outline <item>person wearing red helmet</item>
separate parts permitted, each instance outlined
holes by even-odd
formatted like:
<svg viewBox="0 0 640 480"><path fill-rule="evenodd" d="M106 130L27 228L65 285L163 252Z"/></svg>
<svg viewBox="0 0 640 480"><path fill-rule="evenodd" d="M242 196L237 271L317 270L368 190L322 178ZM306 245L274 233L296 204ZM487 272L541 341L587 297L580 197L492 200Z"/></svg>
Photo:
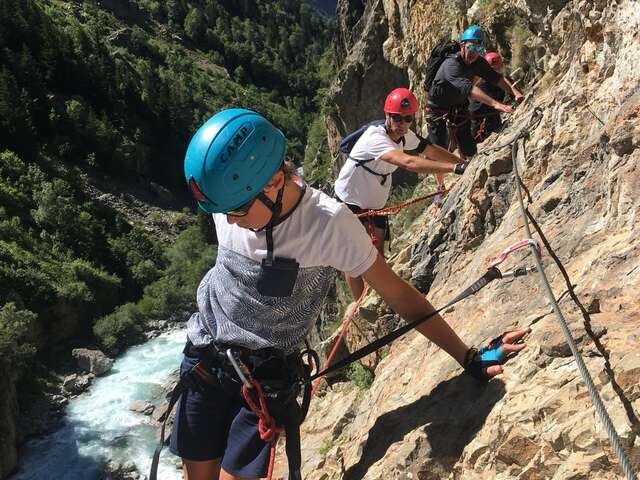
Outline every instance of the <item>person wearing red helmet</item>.
<svg viewBox="0 0 640 480"><path fill-rule="evenodd" d="M498 72L501 72L503 65L503 60L499 53L495 52L488 52L485 54L485 58L491 67Z"/></svg>
<svg viewBox="0 0 640 480"><path fill-rule="evenodd" d="M500 112L494 108L479 101L471 101L469 111L472 116L470 126L472 135L476 142L480 143L486 139L491 133L499 131L502 127L502 121ZM505 91L499 87L488 82L484 79L480 79L476 86L488 96L501 103L505 101ZM495 52L487 52L484 57L493 70L502 74L503 60L499 53ZM508 79L511 84L511 80Z"/></svg>
<svg viewBox="0 0 640 480"><path fill-rule="evenodd" d="M410 129L419 106L415 96L408 88L396 88L389 93L384 103L385 120L371 123L366 127L348 152L348 158L340 172L334 188L337 199L345 203L355 213L383 208L388 200L392 183L391 174L399 167L418 173L433 173L438 174L453 173L462 174L466 166L459 157L417 135ZM361 217L364 224L375 232L374 239L378 251L384 253L384 240L388 238L387 216L375 216L373 217ZM346 280L355 298L359 297L364 287L362 279L347 276Z"/></svg>

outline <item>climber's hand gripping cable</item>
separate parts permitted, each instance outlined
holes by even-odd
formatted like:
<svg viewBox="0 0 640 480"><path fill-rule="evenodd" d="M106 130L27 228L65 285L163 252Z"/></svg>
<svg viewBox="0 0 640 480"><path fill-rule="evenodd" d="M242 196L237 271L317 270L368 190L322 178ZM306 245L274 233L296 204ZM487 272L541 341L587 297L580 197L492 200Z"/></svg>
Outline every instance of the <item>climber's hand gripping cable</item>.
<svg viewBox="0 0 640 480"><path fill-rule="evenodd" d="M506 332L494 339L487 345L479 349L472 347L467 351L463 367L468 374L481 381L485 381L503 372L502 366L510 357L514 356L526 346L522 341L523 337L532 331L529 326L520 329ZM488 270L497 269L501 278L515 277L536 271L535 266L529 267L521 267L505 272L500 271L497 267L506 260L511 253L530 245L535 249L537 256L541 255L540 245L534 240L526 239L515 243L506 248L499 256L490 262L488 266Z"/></svg>

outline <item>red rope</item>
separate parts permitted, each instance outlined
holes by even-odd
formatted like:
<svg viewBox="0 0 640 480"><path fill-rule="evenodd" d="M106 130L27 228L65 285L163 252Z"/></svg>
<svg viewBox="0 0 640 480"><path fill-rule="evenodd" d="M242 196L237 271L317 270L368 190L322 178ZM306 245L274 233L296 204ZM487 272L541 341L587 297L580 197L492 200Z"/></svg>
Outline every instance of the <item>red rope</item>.
<svg viewBox="0 0 640 480"><path fill-rule="evenodd" d="M264 441L270 443L270 456L267 479L271 480L273 473L278 435L284 431L284 427L278 427L275 421L269 412L264 396L264 392L261 384L254 379L250 380L254 388L250 389L247 385L243 385L242 392L245 400L251 409L259 418L258 427L260 438ZM258 403L255 402L252 396L252 392L257 392Z"/></svg>
<svg viewBox="0 0 640 480"><path fill-rule="evenodd" d="M355 215L358 217L386 216L397 214L403 208L419 202L433 197L439 194L449 193L450 189L444 189L436 192L427 194L401 203L380 209L370 210Z"/></svg>
<svg viewBox="0 0 640 480"><path fill-rule="evenodd" d="M324 363L320 371L325 370L330 365L333 358L347 331L349 324L363 302L367 292L368 292L369 287L366 283L364 288L356 304L352 310L343 321L339 335ZM315 381L312 389L311 396L313 397L318 389L321 381L325 377L320 377Z"/></svg>
<svg viewBox="0 0 640 480"><path fill-rule="evenodd" d="M377 241L377 236L375 226L375 224L372 217L369 217L368 220L369 233L373 244L376 245Z"/></svg>
<svg viewBox="0 0 640 480"><path fill-rule="evenodd" d="M483 139L485 127L486 125L486 118L482 120L482 121L474 136L475 141L481 141L479 140Z"/></svg>

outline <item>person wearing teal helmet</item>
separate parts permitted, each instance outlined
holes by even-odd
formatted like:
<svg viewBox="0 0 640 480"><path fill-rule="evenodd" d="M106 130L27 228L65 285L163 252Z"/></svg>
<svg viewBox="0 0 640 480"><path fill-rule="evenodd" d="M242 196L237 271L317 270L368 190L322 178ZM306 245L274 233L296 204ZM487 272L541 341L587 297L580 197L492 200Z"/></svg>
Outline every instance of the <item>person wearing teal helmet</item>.
<svg viewBox="0 0 640 480"><path fill-rule="evenodd" d="M286 143L284 135L263 117L255 112L243 109L230 109L222 112L208 120L194 135L187 149L184 166L186 180L200 207L208 213L219 213L233 210L257 196L283 163Z"/></svg>
<svg viewBox="0 0 640 480"><path fill-rule="evenodd" d="M481 50L485 40L485 34L481 27L475 25L467 28L460 36L459 40L461 43L466 42L474 42Z"/></svg>
<svg viewBox="0 0 640 480"><path fill-rule="evenodd" d="M299 438L300 409L294 387L301 379L300 345L314 325L337 270L363 277L395 311L409 321L425 317L435 309L415 288L392 271L372 243L364 227L345 205L304 184L284 162L286 140L280 131L261 115L248 110L235 109L222 111L208 120L192 139L185 158L185 179L200 208L213 214L218 242L217 263L203 277L197 292L198 310L188 320L187 340L176 397L178 404L171 437L171 450L182 458L186 480L251 479L266 476L269 460L269 445L260 435L261 422L238 393L249 375L267 387L276 381L281 386L268 401L278 422L281 417L286 431L290 480L301 480L299 452L288 445ZM515 344L529 329L523 329L507 335L488 350L477 351L468 347L438 314L416 329L451 355L472 376L485 380L501 373L507 354L519 352L525 344ZM286 397L278 394L287 386Z"/></svg>
<svg viewBox="0 0 640 480"><path fill-rule="evenodd" d="M427 121L429 125L429 140L442 147L452 149L456 147L460 150L460 156L469 161L477 152L477 144L470 132L468 108L470 100L481 102L500 112L512 113L514 108L492 98L474 84L474 78L480 78L500 88L519 102L523 101L523 96L503 75L492 68L483 57L486 36L481 27L475 25L467 28L459 37L460 51L447 55L440 65L429 90L429 97L427 103ZM450 133L447 122L453 125ZM438 183L444 184L441 176Z"/></svg>

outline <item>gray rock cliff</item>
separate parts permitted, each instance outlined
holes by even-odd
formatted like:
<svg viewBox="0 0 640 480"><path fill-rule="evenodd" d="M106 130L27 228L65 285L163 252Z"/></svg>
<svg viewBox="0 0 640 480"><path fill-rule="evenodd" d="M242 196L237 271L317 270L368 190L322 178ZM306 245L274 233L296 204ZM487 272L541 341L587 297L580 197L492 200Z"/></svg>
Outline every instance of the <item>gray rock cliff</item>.
<svg viewBox="0 0 640 480"><path fill-rule="evenodd" d="M488 139L479 150L503 144L524 126L537 107L544 116L518 151L517 161L531 199L527 204L565 268L586 311L582 313L569 297L564 279L548 254L542 260L575 341L636 472L640 470L640 308L640 198L640 69L637 59L640 12L636 1L554 1L428 2L405 0L372 0L364 3L359 20L339 17L339 40L346 55L332 92L337 109L328 121L332 147L338 143L340 134L372 115L393 83L406 78L421 100L427 97L421 86L426 58L435 41L444 33L456 34L473 21L488 28L492 44L508 61L508 70L521 69L516 76L528 98L508 121L507 130ZM520 278L495 282L475 296L446 311L444 317L467 343L478 345L515 326L532 326L525 352L507 364L504 375L482 386L462 374L458 364L415 332L393 343L388 355L369 361L376 374L372 387L363 392L348 384L335 385L314 399L302 432L305 479L620 479L623 473L537 275ZM400 274L417 285L434 305L443 305L485 271L488 261L526 234L517 202L510 148L475 157L463 178L447 180L454 186L441 210L434 216L425 209L411 227L394 240L390 262ZM351 349L386 331L390 314L376 295L371 295L347 339ZM530 264L533 260L524 250L509 261ZM339 2L338 14L347 10L349 2Z"/></svg>

